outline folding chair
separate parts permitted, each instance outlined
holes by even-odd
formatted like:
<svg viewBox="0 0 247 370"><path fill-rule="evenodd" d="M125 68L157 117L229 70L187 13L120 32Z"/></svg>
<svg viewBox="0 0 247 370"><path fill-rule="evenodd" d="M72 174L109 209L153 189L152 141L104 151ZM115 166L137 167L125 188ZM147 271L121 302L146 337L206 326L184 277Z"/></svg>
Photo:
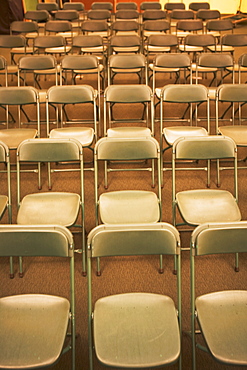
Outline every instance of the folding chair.
<svg viewBox="0 0 247 370"><path fill-rule="evenodd" d="M67 227L78 226L81 230L81 248L78 249L82 252L82 266L83 274L86 273L85 257L84 224L84 187L83 164L83 150L80 142L74 139L61 138L57 139L39 139L27 140L21 143L17 150L17 203L18 207L17 220L17 224L22 225L43 225L58 224ZM51 172L61 173L61 167L51 169L51 163L58 163L62 166L64 162L67 163L74 163L76 167L79 179L78 184L79 190L75 192L49 191L50 192L29 193L27 188L24 184L24 180L21 174L22 169L25 168L25 163L34 164L38 174L38 188L42 189L41 176L41 168L40 163L47 163L48 169L48 186L50 191L52 189L51 178ZM20 274L23 275L22 262L20 265Z"/></svg>
<svg viewBox="0 0 247 370"><path fill-rule="evenodd" d="M39 257L51 258L58 257L68 261L70 266L70 282L65 285L70 285L69 294L69 299L64 297L49 294L29 293L24 293L6 296L0 298L0 322L1 328L0 341L5 344L1 350L0 363L0 367L5 368L13 368L18 369L29 368L36 369L45 368L56 363L64 353L71 350L71 369L75 370L75 297L74 274L74 244L72 234L65 228L61 226L40 226L0 225L0 254L2 257L7 256L16 256L23 255L34 258ZM40 278L50 277L50 271L48 272ZM25 291L25 284L23 284L21 289Z"/></svg>
<svg viewBox="0 0 247 370"><path fill-rule="evenodd" d="M238 205L237 157L237 149L233 140L229 137L216 135L210 135L198 137L181 137L175 141L173 145L172 164L172 176L173 222L174 226L185 225L196 226L208 222L233 222L241 220L241 214ZM194 189L177 191L177 182L176 177L177 162L187 160L203 160L207 163L212 160L216 160L217 168L217 184L219 187L219 170L218 161L227 159L231 159L234 164L234 174L231 179L234 184L233 193L227 190L213 189ZM178 210L182 219L182 223L178 223L176 219L176 211ZM208 164L208 179L207 184L210 185L210 164ZM187 186L184 184L184 188Z"/></svg>
<svg viewBox="0 0 247 370"><path fill-rule="evenodd" d="M81 25L81 30L83 35L90 36L94 36L101 37L104 42L104 52L106 51L106 47L108 44L108 38L110 35L110 27L107 21L102 20L102 21L89 20L85 20Z"/></svg>
<svg viewBox="0 0 247 370"><path fill-rule="evenodd" d="M39 100L38 91L34 88L29 86L16 87L0 87L0 106L5 108L6 114L6 121L5 119L6 128L0 130L0 140L6 144L10 150L16 150L19 144L24 140L41 136L40 135L40 119ZM30 110L30 114L34 117L32 124L34 128L26 127L30 123L24 118L28 118L24 111L24 107ZM17 115L17 121L15 127L10 127L10 117L15 118Z"/></svg>
<svg viewBox="0 0 247 370"><path fill-rule="evenodd" d="M223 84L218 87L216 94L216 132L222 135L228 136L232 138L236 144L238 148L247 146L247 125L243 124L244 119L242 116L242 108L247 102L247 95L246 84ZM227 103L227 107L222 115L220 117L220 107L221 103L224 107ZM222 119L226 120L228 124L221 124ZM225 113L230 112L230 117ZM247 168L243 167L239 166L239 168Z"/></svg>
<svg viewBox="0 0 247 370"><path fill-rule="evenodd" d="M140 26L136 20L117 20L114 22L112 22L111 29L112 35L140 35Z"/></svg>
<svg viewBox="0 0 247 370"><path fill-rule="evenodd" d="M37 22L35 21L12 21L10 25L10 34L12 35L16 34L20 34L24 36L26 39L26 53L33 53L33 49L29 44L29 40L33 40L33 38L39 35L39 26ZM12 48L11 52L13 53L16 50ZM17 48L16 52L19 52L18 48ZM13 57L14 59L14 54Z"/></svg>
<svg viewBox="0 0 247 370"><path fill-rule="evenodd" d="M162 34L158 33L154 34L153 33L149 35L145 43L144 44L144 51L147 56L149 62L150 58L150 57L154 56L158 54L165 53L176 52L178 48L179 41L176 35L166 34L162 33Z"/></svg>
<svg viewBox="0 0 247 370"><path fill-rule="evenodd" d="M40 35L35 38L33 42L34 52L34 54L50 54L54 56L59 57L63 56L67 54L71 51L71 45L66 45L66 40L63 36L59 35Z"/></svg>
<svg viewBox="0 0 247 370"><path fill-rule="evenodd" d="M41 10L29 10L25 12L24 16L24 20L33 21L37 22L39 26L40 32L43 29L46 22L51 19L51 16L47 9L43 9Z"/></svg>
<svg viewBox="0 0 247 370"><path fill-rule="evenodd" d="M161 197L160 174L160 156L158 143L155 139L150 137L124 138L106 137L108 138L102 138L96 142L95 149L95 195L96 225L100 222L106 224L121 224L144 223L153 223L161 221ZM105 162L104 181L104 186L108 189L108 172L117 171L151 171L152 175L152 188L155 184L155 178L157 175L157 191L137 190L124 190L105 192L99 196L99 175L98 166L101 161ZM105 164L110 161L113 163L121 162L121 168L117 167L107 168ZM148 161L141 166L135 161ZM160 262L160 273L163 273L162 259ZM100 274L99 264L97 271ZM155 161L157 165L155 170Z"/></svg>
<svg viewBox="0 0 247 370"><path fill-rule="evenodd" d="M108 59L108 85L114 84L114 78L120 75L124 76L125 80L130 75L137 74L139 84L143 84L143 83L147 84L148 80L147 73L147 62L146 58L143 54L127 55L120 55L111 55Z"/></svg>
<svg viewBox="0 0 247 370"><path fill-rule="evenodd" d="M246 346L247 332L246 311L247 291L238 289L234 290L212 291L211 293L196 295L195 290L198 285L196 274L196 267L203 256L208 256L215 254L219 257L229 253L233 253L246 252L247 238L247 222L241 222L208 223L198 226L194 231L191 238L191 326L193 357L193 370L196 370L196 348L209 352L214 359L225 367L226 365L247 366ZM203 335L204 341L203 343L195 338L199 335L195 331L197 322L200 329L199 333ZM219 269L221 262L220 257L217 262ZM215 271L215 278L217 281L218 272Z"/></svg>
<svg viewBox="0 0 247 370"><path fill-rule="evenodd" d="M47 91L46 106L47 128L47 136L51 138L75 138L80 142L83 148L90 148L93 152L92 145L95 140L96 140L98 131L98 117L96 104L97 92L89 85L65 85L61 86L53 86ZM56 109L56 120L57 127L50 130L51 114L49 106ZM83 119L83 112L88 106L91 111L92 119ZM66 107L71 107L69 116ZM93 127L86 127L89 123ZM78 116L82 116L81 120ZM60 127L58 126L60 121Z"/></svg>
<svg viewBox="0 0 247 370"><path fill-rule="evenodd" d="M129 225L101 225L93 229L88 236L88 303L89 352L90 370L93 370L93 347L97 358L103 365L115 368L154 368L178 362L181 370L181 291L179 234L170 224L162 223L157 224ZM93 307L92 298L93 286L91 260L95 258L102 258L106 256L138 256L147 254L156 255L174 255L178 262L177 289L177 310L173 300L168 296L158 294L137 292L125 293L103 297L97 300Z"/></svg>
<svg viewBox="0 0 247 370"><path fill-rule="evenodd" d="M108 50L108 55L115 54L122 54L120 55L127 54L137 54L142 52L142 41L140 36L136 35L112 35L109 41Z"/></svg>
<svg viewBox="0 0 247 370"><path fill-rule="evenodd" d="M30 84L30 76L31 78L31 84L38 89L40 103L45 103L45 98L47 90L47 82L42 80L42 87L41 84L41 78L42 76L46 77L49 76L53 78L48 80L48 88L50 84L54 85L58 85L58 78L57 63L55 57L51 55L32 55L30 56L24 56L19 60L18 69L18 85L21 86L21 80L23 80L24 85Z"/></svg>
<svg viewBox="0 0 247 370"><path fill-rule="evenodd" d="M143 10L142 17L142 22L144 22L148 20L165 20L167 17L166 12L164 10L158 9L148 9L144 11Z"/></svg>
<svg viewBox="0 0 247 370"><path fill-rule="evenodd" d="M143 47L145 51L145 45L147 40L149 36L154 35L162 35L170 32L170 22L167 20L148 20L142 22L142 33Z"/></svg>
<svg viewBox="0 0 247 370"><path fill-rule="evenodd" d="M114 84L116 85L111 85L106 88L104 94L104 136L125 137L144 137L154 135L154 115L153 96L151 88L149 86L142 84L136 84L126 85ZM128 109L131 105L132 107L130 114L128 112L123 118L123 108ZM133 111L133 105L137 108Z"/></svg>
<svg viewBox="0 0 247 370"><path fill-rule="evenodd" d="M96 10L90 9L87 13L87 19L93 21L104 21L108 23L111 23L111 19L112 15L111 11L106 9L94 9Z"/></svg>
<svg viewBox="0 0 247 370"><path fill-rule="evenodd" d="M247 53L243 53L245 54L241 54L238 60L238 68L237 66L238 79L237 79L239 84L243 83L243 74L246 73L247 69Z"/></svg>
<svg viewBox="0 0 247 370"><path fill-rule="evenodd" d="M0 46L1 54L5 55L4 54L4 50L7 50L9 53L12 49L16 52L14 54L10 52L10 59L9 61L7 57L7 76L11 75L13 78L13 76L17 76L18 69L17 64L17 60L13 59L15 54L19 50L24 56L26 52L26 40L24 36L19 34L20 35L0 35Z"/></svg>

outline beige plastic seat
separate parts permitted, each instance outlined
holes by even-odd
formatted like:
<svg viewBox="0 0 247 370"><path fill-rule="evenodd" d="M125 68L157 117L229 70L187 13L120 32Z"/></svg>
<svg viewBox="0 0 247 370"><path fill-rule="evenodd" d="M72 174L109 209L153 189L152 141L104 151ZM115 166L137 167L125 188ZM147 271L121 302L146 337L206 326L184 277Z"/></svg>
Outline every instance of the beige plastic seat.
<svg viewBox="0 0 247 370"><path fill-rule="evenodd" d="M165 153L168 149L172 148L176 140L181 137L194 136L207 136L210 132L210 110L208 93L208 89L203 85L185 85L181 85L166 85L161 89L160 104L160 148L163 158L161 165L161 171L167 171L171 167L165 166L164 168L163 164ZM182 117L168 117L166 110L166 104L177 104L177 107L187 105L186 110L189 110L189 117L187 118L184 113ZM206 107L206 127L200 124L200 109L203 109L203 106ZM164 149L163 142L166 144Z"/></svg>
<svg viewBox="0 0 247 370"><path fill-rule="evenodd" d="M179 235L176 229L166 223L136 225L101 225L93 229L88 236L88 297L89 307L88 314L90 370L93 370L93 355L95 350L96 357L101 364L113 368L125 368L132 369L155 368L179 362L179 366L181 370L181 292ZM155 255L174 255L179 266L178 271L176 288L177 292L177 304L168 296L161 294L155 294L151 292L131 292L114 294L110 296L98 298L94 305L92 301L93 288L96 282L93 283L91 261L95 258L126 256L139 256L148 254ZM133 288L135 284L135 279L133 275ZM99 280L96 284L102 284Z"/></svg>
<svg viewBox="0 0 247 370"><path fill-rule="evenodd" d="M106 137L99 139L95 146L95 195L96 223L115 224L150 223L160 222L161 218L161 197L160 174L159 168L160 162L159 148L156 139L149 137L125 138ZM100 184L99 173L99 166L100 162L105 163L105 168L104 186L108 189L108 173L106 165L110 160L113 163L121 162L121 169L112 167L117 171L151 171L153 188L157 180L157 191L153 191L137 189L128 189L120 190L103 192L99 195L100 190L98 188ZM160 272L163 272L162 259L160 262ZM136 165L136 161L144 161L142 165ZM153 167L155 163L158 167Z"/></svg>
<svg viewBox="0 0 247 370"><path fill-rule="evenodd" d="M230 364L239 367L247 367L247 361L246 345L247 335L247 318L246 311L247 291L238 288L220 291L213 290L209 293L204 294L202 290L199 295L195 291L199 284L199 277L196 273L196 268L204 256L215 254L218 258L217 262L218 268L223 268L220 264L225 253L246 253L247 237L247 223L243 221L241 222L208 223L198 226L194 231L191 238L191 303L191 323L193 358L193 370L196 370L196 346L210 353L213 358L225 368L231 368ZM196 322L199 324L201 335L195 333ZM217 281L217 271L213 269L215 281ZM204 337L204 343L201 342L199 337ZM207 361L206 357L203 361Z"/></svg>
<svg viewBox="0 0 247 370"><path fill-rule="evenodd" d="M76 226L80 228L81 236L81 245L78 249L82 251L83 275L86 269L85 264L84 220L84 186L83 163L83 150L80 142L74 139L63 138L55 139L47 138L49 139L35 139L22 142L17 151L17 201L18 207L17 224L22 225L43 225L58 224L67 227ZM77 168L79 189L78 192L62 191L52 191L51 176L51 172L55 172L56 168L60 170L63 163L74 163ZM32 164L37 168L36 164L38 163L38 188L42 189L40 163L47 163L47 177L49 192L44 191L36 193L31 193L27 191L23 197L25 182L21 172L26 163ZM59 163L60 167L51 168L52 163ZM61 173L61 170L56 173Z"/></svg>
<svg viewBox="0 0 247 370"><path fill-rule="evenodd" d="M91 149L93 151L92 145L97 137L98 127L98 117L96 104L97 94L93 87L86 85L65 85L61 86L52 86L47 92L46 108L47 126L47 136L51 138L74 138L81 143L82 147ZM56 121L57 127L51 129L52 115L50 107L55 108L56 110ZM83 109L87 110L88 105L92 111L92 119L83 119ZM71 109L69 115L66 107ZM79 114L82 118L78 118ZM58 119L60 116L60 124Z"/></svg>
<svg viewBox="0 0 247 370"><path fill-rule="evenodd" d="M239 148L247 146L247 126L244 122L244 118L242 116L242 104L246 104L247 101L246 84L224 84L219 86L216 93L216 127L217 133L227 136L231 137ZM220 116L221 103L222 105L228 104L226 110L230 110L230 117L226 115L226 111ZM238 111L238 115L236 115L236 110ZM225 125L225 120L227 122ZM223 120L220 119L223 118ZM241 168L241 166L238 167Z"/></svg>
<svg viewBox="0 0 247 370"><path fill-rule="evenodd" d="M35 286L29 294L24 282L18 285L19 293L0 297L0 340L3 344L0 355L0 368L19 369L37 369L46 368L57 363L63 354L71 349L71 369L75 370L75 304L74 281L74 244L72 234L65 228L61 226L40 226L0 225L0 257L24 255L26 258L31 257L32 263L40 257L50 259L56 257L64 260L69 271L70 279L64 276L63 284L69 287L68 297L61 296L61 292L57 292L58 295L40 294ZM44 269L48 271L42 275L40 279L49 281L50 273L45 267L44 262Z"/></svg>
<svg viewBox="0 0 247 370"><path fill-rule="evenodd" d="M19 144L24 140L40 136L40 123L39 100L38 91L34 88L29 86L15 87L17 86L12 87L0 87L0 106L5 107L6 115L6 121L5 119L6 128L0 130L0 140L6 144L10 150L16 150ZM29 123L30 122L26 122L25 116L24 109L27 109L33 117L32 127L28 127ZM14 120L17 116L16 122L14 122L14 128L10 120L11 116ZM8 114L13 110L13 115Z"/></svg>
<svg viewBox="0 0 247 370"><path fill-rule="evenodd" d="M238 205L237 157L237 149L233 140L229 137L216 135L210 135L202 137L182 137L176 140L173 146L173 157L172 161L173 167L172 173L173 179L173 193L172 197L173 201L173 221L175 226L184 225L196 226L208 222L233 222L241 220L241 214ZM202 188L198 189L178 190L176 171L178 161L189 160L204 160L206 161L217 160L217 174L219 170L218 163L219 159L231 159L234 164L234 174L232 174L232 182L235 184L233 194L227 190L217 189L206 189ZM179 224L176 219L177 209L183 221ZM208 184L210 179L210 171L208 171ZM217 184L219 187L219 178L217 177ZM183 189L186 188L186 184L184 184Z"/></svg>
<svg viewBox="0 0 247 370"><path fill-rule="evenodd" d="M107 87L104 92L104 136L119 137L144 137L154 135L154 117L153 96L151 88L149 86L142 84L133 84L129 85L115 84ZM129 109L130 114L127 113L124 118L120 110L132 106L131 110ZM133 111L133 106L134 104L137 110Z"/></svg>
<svg viewBox="0 0 247 370"><path fill-rule="evenodd" d="M108 59L108 85L114 84L114 79L116 80L119 75L124 79L128 78L128 76L133 74L137 75L138 79L138 83L143 84L143 83L147 84L148 80L147 73L147 62L146 58L143 54L127 55L121 55L117 54L115 55L111 55Z"/></svg>

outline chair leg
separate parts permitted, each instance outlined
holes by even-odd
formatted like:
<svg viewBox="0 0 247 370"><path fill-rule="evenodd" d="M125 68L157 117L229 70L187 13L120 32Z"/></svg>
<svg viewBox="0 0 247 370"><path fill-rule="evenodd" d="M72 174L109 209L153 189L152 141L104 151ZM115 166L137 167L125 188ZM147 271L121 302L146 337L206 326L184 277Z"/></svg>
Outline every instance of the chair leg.
<svg viewBox="0 0 247 370"><path fill-rule="evenodd" d="M235 255L235 271L238 272L239 272L239 255L237 252Z"/></svg>
<svg viewBox="0 0 247 370"><path fill-rule="evenodd" d="M19 258L19 276L21 279L24 275L23 270L23 261L21 255Z"/></svg>
<svg viewBox="0 0 247 370"><path fill-rule="evenodd" d="M14 277L13 262L13 257L10 257L10 271L9 275L10 279L13 279Z"/></svg>

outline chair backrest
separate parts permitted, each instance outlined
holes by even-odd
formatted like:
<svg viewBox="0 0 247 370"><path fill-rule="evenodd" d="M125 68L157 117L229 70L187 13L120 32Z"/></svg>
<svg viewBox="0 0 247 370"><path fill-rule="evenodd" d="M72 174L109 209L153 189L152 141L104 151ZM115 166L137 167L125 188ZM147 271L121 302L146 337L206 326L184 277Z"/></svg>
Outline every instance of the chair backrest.
<svg viewBox="0 0 247 370"><path fill-rule="evenodd" d="M90 232L88 236L88 257L118 256L131 255L147 255L151 254L158 255L162 254L175 255L180 255L180 239L178 231L171 225L167 223L157 223L155 224L131 225L99 225Z"/></svg>
<svg viewBox="0 0 247 370"><path fill-rule="evenodd" d="M83 34L98 33L105 33L106 36L109 35L109 26L107 22L108 21L103 20L99 21L100 20L85 20L81 25L81 29Z"/></svg>
<svg viewBox="0 0 247 370"><path fill-rule="evenodd" d="M133 10L137 10L138 6L137 8L137 3L133 2L123 2L121 1L116 4L116 10L123 10L128 9Z"/></svg>
<svg viewBox="0 0 247 370"><path fill-rule="evenodd" d="M67 20L72 22L73 21L78 21L80 17L79 15L79 11L78 11L74 9L68 10L62 9L64 10L58 10L55 14L54 16L56 20Z"/></svg>
<svg viewBox="0 0 247 370"><path fill-rule="evenodd" d="M63 5L63 9L66 10L76 10L80 12L84 11L85 7L83 3L79 2L65 2Z"/></svg>
<svg viewBox="0 0 247 370"><path fill-rule="evenodd" d="M150 20L166 19L167 18L166 13L164 10L158 9L147 9L149 10L145 10L142 14L142 17L143 21Z"/></svg>
<svg viewBox="0 0 247 370"><path fill-rule="evenodd" d="M241 55L240 56L238 60L238 81L239 83L243 82L241 81L242 67L243 69L243 73L245 73L245 69L247 66L247 53L245 53Z"/></svg>
<svg viewBox="0 0 247 370"><path fill-rule="evenodd" d="M189 34L191 35L187 35L184 39L184 43L183 43L185 47L187 46L191 46L200 47L204 48L205 52L207 51L207 47L211 46L215 48L216 48L216 38L211 34Z"/></svg>
<svg viewBox="0 0 247 370"><path fill-rule="evenodd" d="M184 19L194 19L194 12L191 10L186 10L175 8L177 9L173 9L170 14L170 18L175 20Z"/></svg>
<svg viewBox="0 0 247 370"><path fill-rule="evenodd" d="M24 35L28 33L39 33L39 27L37 22L35 21L28 21L30 22L22 21L13 21L10 26L10 34L17 33L23 34Z"/></svg>
<svg viewBox="0 0 247 370"><path fill-rule="evenodd" d="M45 2L47 3L38 3L36 6L36 10L47 10L49 12L54 12L60 9L59 8L59 7L57 3L55 2L48 2L50 3Z"/></svg>
<svg viewBox="0 0 247 370"><path fill-rule="evenodd" d="M191 32L202 31L203 29L203 24L202 20L196 19L193 19L189 20L181 20L176 23L176 30L178 30L186 32Z"/></svg>
<svg viewBox="0 0 247 370"><path fill-rule="evenodd" d="M229 19L219 19L215 20L208 20L206 23L206 32L213 31L223 32L224 31L231 30L233 33L234 26L233 22Z"/></svg>
<svg viewBox="0 0 247 370"><path fill-rule="evenodd" d="M6 48L10 49L11 48L16 48L20 47L21 48L26 47L26 40L24 36L22 35L0 35L0 48Z"/></svg>
<svg viewBox="0 0 247 370"><path fill-rule="evenodd" d="M221 37L221 45L224 46L232 46L233 48L242 47L246 47L247 45L247 34L236 34L230 33L232 34L226 34Z"/></svg>
<svg viewBox="0 0 247 370"><path fill-rule="evenodd" d="M8 211L8 221L11 225L12 221L12 202L11 183L11 178L10 159L10 155L8 146L3 142L0 141L0 162L5 164L6 166L7 180L6 185L7 183L7 190L6 195L7 193L7 198L6 203ZM4 213L0 214L0 218L1 218L3 214ZM2 189L1 191L1 196L2 194Z"/></svg>
<svg viewBox="0 0 247 370"><path fill-rule="evenodd" d="M64 37L59 35L40 35L35 38L33 42L34 52L38 52L43 49L50 48L60 47L64 47L64 52L66 52L66 41Z"/></svg>
<svg viewBox="0 0 247 370"><path fill-rule="evenodd" d="M47 22L46 23L44 28L45 34L53 33L66 32L71 32L71 38L72 36L72 24L70 21L64 20L52 20Z"/></svg>
<svg viewBox="0 0 247 370"><path fill-rule="evenodd" d="M118 20L114 22L113 22L111 26L111 30L112 30L114 34L120 34L122 33L127 34L128 32L133 33L138 33L139 29L139 23L134 20Z"/></svg>
<svg viewBox="0 0 247 370"><path fill-rule="evenodd" d="M125 20L130 19L128 20L133 19L138 20L139 18L139 12L137 10L131 9L119 9L121 10L117 10L115 14L115 18L116 20L120 19Z"/></svg>
<svg viewBox="0 0 247 370"><path fill-rule="evenodd" d="M219 10L203 9L199 9L196 14L196 18L202 19L204 21L211 19L219 19L221 18L221 14Z"/></svg>
<svg viewBox="0 0 247 370"><path fill-rule="evenodd" d="M194 10L192 11L197 11L201 9L210 9L210 5L209 2L193 2L189 4L189 9Z"/></svg>
<svg viewBox="0 0 247 370"><path fill-rule="evenodd" d="M140 10L143 11L150 9L154 9L158 10L161 9L161 6L160 2L153 1L149 2L149 1L147 2L145 1L140 4Z"/></svg>
<svg viewBox="0 0 247 370"><path fill-rule="evenodd" d="M87 12L87 19L90 20L104 20L109 22L111 19L111 11L106 9L98 9L92 10L92 9Z"/></svg>
<svg viewBox="0 0 247 370"><path fill-rule="evenodd" d="M170 22L167 20L162 20L158 19L160 20L148 20L144 21L142 27L144 36L146 35L144 34L150 31L151 32L165 32L170 30Z"/></svg>
<svg viewBox="0 0 247 370"><path fill-rule="evenodd" d="M72 41L73 43L73 47L80 48L88 48L99 47L103 46L103 38L99 35L77 35L79 36L74 36Z"/></svg>
<svg viewBox="0 0 247 370"><path fill-rule="evenodd" d="M98 9L104 9L112 11L113 9L113 4L110 2L93 2L91 5L91 9L95 10Z"/></svg>
<svg viewBox="0 0 247 370"><path fill-rule="evenodd" d="M36 21L36 22L40 23L48 21L50 19L50 15L48 11L46 10L29 10L24 14L24 18L28 20Z"/></svg>
<svg viewBox="0 0 247 370"><path fill-rule="evenodd" d="M0 225L0 256L19 256L20 254L23 256L41 256L54 257L54 256L74 258L74 243L72 233L65 227L57 225L36 226L28 225L30 226L16 225Z"/></svg>
<svg viewBox="0 0 247 370"><path fill-rule="evenodd" d="M191 241L192 255L194 256L214 254L223 253L236 253L247 252L247 221L241 221L239 222L215 223L203 224L197 227L193 232L191 236Z"/></svg>
<svg viewBox="0 0 247 370"><path fill-rule="evenodd" d="M181 10L185 9L185 4L180 2L166 2L164 6L164 10L165 8L166 10L171 11L175 9L183 9Z"/></svg>

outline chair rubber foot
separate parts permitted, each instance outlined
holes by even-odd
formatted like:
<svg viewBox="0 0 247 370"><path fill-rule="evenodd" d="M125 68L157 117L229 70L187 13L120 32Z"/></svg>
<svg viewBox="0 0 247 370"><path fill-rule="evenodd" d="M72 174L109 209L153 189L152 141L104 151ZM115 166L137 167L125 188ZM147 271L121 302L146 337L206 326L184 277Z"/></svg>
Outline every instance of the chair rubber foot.
<svg viewBox="0 0 247 370"><path fill-rule="evenodd" d="M52 190L52 187L50 186L49 185L48 190Z"/></svg>
<svg viewBox="0 0 247 370"><path fill-rule="evenodd" d="M22 278L23 278L24 274L23 272L21 273L19 273L19 277Z"/></svg>
<svg viewBox="0 0 247 370"><path fill-rule="evenodd" d="M176 275L177 275L177 270L173 270L173 274Z"/></svg>
<svg viewBox="0 0 247 370"><path fill-rule="evenodd" d="M235 272L239 272L239 267L235 267Z"/></svg>
<svg viewBox="0 0 247 370"><path fill-rule="evenodd" d="M97 271L96 274L97 276L101 276L101 271Z"/></svg>
<svg viewBox="0 0 247 370"><path fill-rule="evenodd" d="M40 186L38 186L38 190L41 190L43 188Z"/></svg>
<svg viewBox="0 0 247 370"><path fill-rule="evenodd" d="M83 277L86 277L87 275L86 271L83 271L82 274Z"/></svg>
<svg viewBox="0 0 247 370"><path fill-rule="evenodd" d="M104 187L107 191L108 187L108 186L104 186Z"/></svg>
<svg viewBox="0 0 247 370"><path fill-rule="evenodd" d="M13 279L14 278L14 274L9 274L10 279Z"/></svg>
<svg viewBox="0 0 247 370"><path fill-rule="evenodd" d="M159 268L158 272L159 270L159 274L163 274L164 272L164 268Z"/></svg>
<svg viewBox="0 0 247 370"><path fill-rule="evenodd" d="M217 184L217 188L220 188L221 185L219 184Z"/></svg>

